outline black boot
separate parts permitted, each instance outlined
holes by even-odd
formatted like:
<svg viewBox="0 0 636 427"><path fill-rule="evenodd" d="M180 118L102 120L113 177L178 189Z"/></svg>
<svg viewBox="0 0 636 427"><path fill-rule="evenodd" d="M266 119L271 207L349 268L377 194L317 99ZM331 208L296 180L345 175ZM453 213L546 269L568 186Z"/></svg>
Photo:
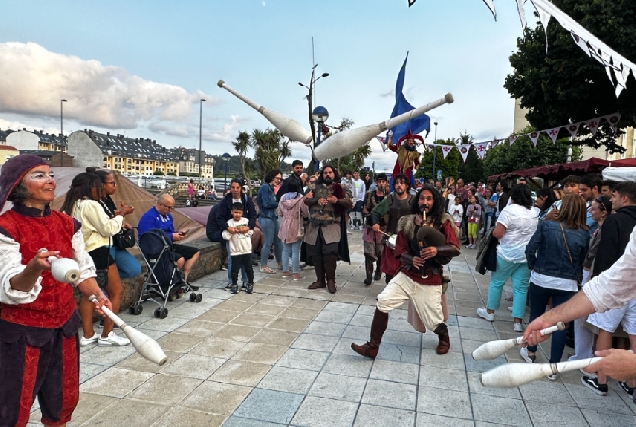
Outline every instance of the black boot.
<svg viewBox="0 0 636 427"><path fill-rule="evenodd" d="M368 286L372 284L373 266L373 261L371 257L367 256L365 256L365 266L366 278L363 283Z"/></svg>
<svg viewBox="0 0 636 427"><path fill-rule="evenodd" d="M447 354L450 348L450 337L449 339L447 324L441 323L433 332L438 335L439 341L438 345L436 349L436 353L441 355L443 354Z"/></svg>
<svg viewBox="0 0 636 427"><path fill-rule="evenodd" d="M363 356L375 359L377 356L382 337L387 327L389 317L388 313L384 313L376 308L372 322L369 342L362 345L358 345L354 343L351 344L351 348L359 354Z"/></svg>
<svg viewBox="0 0 636 427"><path fill-rule="evenodd" d="M335 280L335 274L337 263L337 256L334 254L329 254L323 256L324 269L326 278L326 285L330 293L335 294L337 290Z"/></svg>
<svg viewBox="0 0 636 427"><path fill-rule="evenodd" d="M313 262L317 280L307 287L309 289L317 289L326 287L325 277L324 262L324 258L321 256L315 255L317 256L312 256L312 262Z"/></svg>

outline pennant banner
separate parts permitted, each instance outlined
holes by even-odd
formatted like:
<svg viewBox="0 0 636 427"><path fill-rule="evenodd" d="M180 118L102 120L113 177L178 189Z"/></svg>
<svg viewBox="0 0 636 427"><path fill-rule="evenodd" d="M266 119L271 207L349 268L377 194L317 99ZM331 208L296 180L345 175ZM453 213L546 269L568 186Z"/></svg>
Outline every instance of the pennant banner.
<svg viewBox="0 0 636 427"><path fill-rule="evenodd" d="M518 138L518 136L514 135L510 135L512 136L509 136L508 140L510 145L514 144Z"/></svg>
<svg viewBox="0 0 636 427"><path fill-rule="evenodd" d="M621 114L619 113L615 113L603 117L609 124L613 132L615 133L617 128L617 125L620 120Z"/></svg>
<svg viewBox="0 0 636 427"><path fill-rule="evenodd" d="M470 144L461 144L463 145L459 145L458 148L464 162L465 162L469 151L472 145Z"/></svg>
<svg viewBox="0 0 636 427"><path fill-rule="evenodd" d="M599 122L597 119L593 119L588 121L584 123L595 137L599 124Z"/></svg>
<svg viewBox="0 0 636 427"><path fill-rule="evenodd" d="M536 148L538 139L540 132L533 132L529 134L528 135L528 136L532 142L535 148Z"/></svg>
<svg viewBox="0 0 636 427"><path fill-rule="evenodd" d="M485 156L487 151L487 147L489 143L490 142L484 142L480 143L477 143L473 144L473 146L477 153L482 160Z"/></svg>
<svg viewBox="0 0 636 427"><path fill-rule="evenodd" d="M551 139L554 145L556 142L556 140L559 133L562 127L556 127L558 128L553 128L545 131Z"/></svg>
<svg viewBox="0 0 636 427"><path fill-rule="evenodd" d="M572 137L573 137L577 136L579 128L580 123L575 123L568 125L567 128Z"/></svg>
<svg viewBox="0 0 636 427"><path fill-rule="evenodd" d="M442 145L442 150L443 158L446 159L451 150L455 147L452 146L444 145L443 147Z"/></svg>

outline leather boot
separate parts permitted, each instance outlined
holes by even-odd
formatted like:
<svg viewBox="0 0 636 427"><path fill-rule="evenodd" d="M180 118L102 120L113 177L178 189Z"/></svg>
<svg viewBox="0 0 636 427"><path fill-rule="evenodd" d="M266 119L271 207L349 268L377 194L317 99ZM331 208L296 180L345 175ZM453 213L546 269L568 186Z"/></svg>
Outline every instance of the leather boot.
<svg viewBox="0 0 636 427"><path fill-rule="evenodd" d="M363 356L375 359L377 356L382 337L387 327L389 317L388 313L384 313L376 308L372 322L369 342L362 345L358 345L354 343L351 344L351 348L359 354Z"/></svg>
<svg viewBox="0 0 636 427"><path fill-rule="evenodd" d="M337 256L334 254L328 254L323 257L324 269L327 282L326 285L328 290L331 294L335 294L337 289L335 279L335 274L337 263Z"/></svg>
<svg viewBox="0 0 636 427"><path fill-rule="evenodd" d="M450 338L448 334L448 329L446 324L441 323L433 332L438 335L439 341L438 345L436 349L436 353L442 355L447 354L450 348Z"/></svg>
<svg viewBox="0 0 636 427"><path fill-rule="evenodd" d="M376 263L376 267L374 277L373 276L374 281L378 281L381 279L382 275L382 273L380 269L381 263L381 256L378 256L377 259Z"/></svg>
<svg viewBox="0 0 636 427"><path fill-rule="evenodd" d="M366 278L363 283L368 286L372 284L373 267L373 261L370 256L365 256L365 266Z"/></svg>
<svg viewBox="0 0 636 427"><path fill-rule="evenodd" d="M325 274L324 265L324 258L321 256L313 256L312 259L317 279L317 280L307 287L310 289L314 289L325 288L326 284L324 274Z"/></svg>

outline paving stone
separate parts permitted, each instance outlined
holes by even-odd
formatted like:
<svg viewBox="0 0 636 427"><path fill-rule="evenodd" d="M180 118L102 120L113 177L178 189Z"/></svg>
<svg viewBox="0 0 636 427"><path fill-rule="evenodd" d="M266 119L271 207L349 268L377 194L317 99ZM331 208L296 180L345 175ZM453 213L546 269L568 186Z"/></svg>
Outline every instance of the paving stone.
<svg viewBox="0 0 636 427"><path fill-rule="evenodd" d="M367 380L364 378L359 378L340 375L336 375L323 372L318 375L308 394L314 396L354 402L360 402Z"/></svg>
<svg viewBox="0 0 636 427"><path fill-rule="evenodd" d="M506 398L521 399L521 395L517 387L509 388L489 387L485 387L481 384L480 377L480 373L471 372L467 372L469 387L471 394L475 393Z"/></svg>
<svg viewBox="0 0 636 427"><path fill-rule="evenodd" d="M197 387L202 383L202 380L171 375L159 374L154 376L134 390L128 397L133 399L165 405L175 405L181 401Z"/></svg>
<svg viewBox="0 0 636 427"><path fill-rule="evenodd" d="M563 426L572 427L587 426L588 424L583 414L579 408L558 403L558 410L552 405L547 405L544 403L535 401L533 402L526 402L526 407L529 413L532 423L534 427L546 427ZM613 419L612 422L614 423L617 421ZM602 425L602 423L592 425Z"/></svg>
<svg viewBox="0 0 636 427"><path fill-rule="evenodd" d="M487 342L495 340L500 339L497 335L494 330L483 329L479 328L475 328L462 326L460 330L460 334L462 339L472 340L477 341Z"/></svg>
<svg viewBox="0 0 636 427"><path fill-rule="evenodd" d="M227 383L251 387L255 387L267 373L271 369L271 365L237 360L228 360L218 369L214 373L209 379L216 382Z"/></svg>
<svg viewBox="0 0 636 427"><path fill-rule="evenodd" d="M309 350L329 352L333 350L339 340L338 337L329 336L325 335L305 334L300 334L291 346L293 348Z"/></svg>
<svg viewBox="0 0 636 427"><path fill-rule="evenodd" d="M117 368L111 368L99 374L86 382L80 386L80 391L83 392L121 398L127 395L139 386L155 375L150 373Z"/></svg>
<svg viewBox="0 0 636 427"><path fill-rule="evenodd" d="M314 310L305 308L295 307L288 307L280 316L284 318L302 319L307 320L313 320L317 316L320 311L318 310Z"/></svg>
<svg viewBox="0 0 636 427"><path fill-rule="evenodd" d="M384 334L382 339L382 343L395 344L416 347L420 348L422 334L418 332L407 332L395 330L387 330ZM412 326L410 331L413 331Z"/></svg>
<svg viewBox="0 0 636 427"><path fill-rule="evenodd" d="M230 324L237 325L259 328L259 329L264 327L273 320L274 320L276 316L262 313L246 313L241 314L235 318L230 321Z"/></svg>
<svg viewBox="0 0 636 427"><path fill-rule="evenodd" d="M138 426L150 426L169 410L169 406L159 405L153 403L123 399L113 406L117 410L110 410L105 413L98 414L84 423L88 426L120 427L125 425Z"/></svg>
<svg viewBox="0 0 636 427"><path fill-rule="evenodd" d="M412 363L418 363L420 358L420 347L414 347L410 346L384 343L379 348L377 359L384 360L391 360L399 362Z"/></svg>
<svg viewBox="0 0 636 427"><path fill-rule="evenodd" d="M306 319L295 319L282 317L278 317L268 325L268 328L272 329L287 330L285 331L297 332L299 333L304 331L311 321Z"/></svg>
<svg viewBox="0 0 636 427"><path fill-rule="evenodd" d="M365 326L353 326L349 324L342 335L344 338L348 338L358 340L364 340L365 342L369 339L370 329L370 324ZM369 316L364 316L367 317Z"/></svg>
<svg viewBox="0 0 636 427"><path fill-rule="evenodd" d="M245 418L238 417L233 415L227 419L225 423L223 423L223 427L279 427L285 424L273 423Z"/></svg>
<svg viewBox="0 0 636 427"><path fill-rule="evenodd" d="M214 414L207 412L200 411L185 407L175 406L170 409L157 423L153 424L153 427L180 427L203 426L209 427L222 426L227 416Z"/></svg>
<svg viewBox="0 0 636 427"><path fill-rule="evenodd" d="M502 357L497 358L493 360L475 360L468 354L465 358L466 371L471 372L484 372L506 363L506 359Z"/></svg>
<svg viewBox="0 0 636 427"><path fill-rule="evenodd" d="M282 306L270 305L266 304L262 304L259 302L251 307L245 311L245 313L262 314L274 316L277 316L283 312L287 307Z"/></svg>
<svg viewBox="0 0 636 427"><path fill-rule="evenodd" d="M298 298L291 297L270 295L260 301L261 304L265 304L289 307Z"/></svg>
<svg viewBox="0 0 636 427"><path fill-rule="evenodd" d="M362 403L379 406L385 406L399 409L412 410L416 410L417 388L415 385L391 382L381 380L369 379L362 398Z"/></svg>
<svg viewBox="0 0 636 427"><path fill-rule="evenodd" d="M216 331L225 325L225 324L218 322L214 322L195 319L188 322L179 328L177 328L174 332L191 335L199 337L206 338L212 335Z"/></svg>
<svg viewBox="0 0 636 427"><path fill-rule="evenodd" d="M433 366L448 369L456 369L463 370L465 369L464 358L473 356L467 356L463 353L458 351L451 351L445 355L438 355L434 347L430 347L428 348L423 348L421 352L421 358L420 362L422 366Z"/></svg>
<svg viewBox="0 0 636 427"><path fill-rule="evenodd" d="M361 327L370 328L371 322L372 324L373 315L371 315L361 314L359 310L358 310L349 323L350 326L357 326Z"/></svg>
<svg viewBox="0 0 636 427"><path fill-rule="evenodd" d="M216 308L222 310L234 311L236 312L243 313L253 305L254 305L255 301L242 301L238 299L231 298L217 305Z"/></svg>
<svg viewBox="0 0 636 427"><path fill-rule="evenodd" d="M192 335L184 334L173 332L161 338L158 342L163 349L177 353L185 353L189 351L204 340L205 338L200 337Z"/></svg>
<svg viewBox="0 0 636 427"><path fill-rule="evenodd" d="M424 387L426 386L459 391L468 392L468 385L466 377L466 373L464 370L442 369L437 367L421 366L419 375L420 381L420 386Z"/></svg>
<svg viewBox="0 0 636 427"><path fill-rule="evenodd" d="M344 290L339 290L333 297L331 300L333 302L348 303L356 306L362 303L365 299L367 295L348 294L342 291Z"/></svg>
<svg viewBox="0 0 636 427"><path fill-rule="evenodd" d="M622 414L631 416L633 413L629 406L615 393L610 393L606 396L602 398L595 394L580 383L575 385L564 383L565 386L579 408L583 408L603 413Z"/></svg>
<svg viewBox="0 0 636 427"><path fill-rule="evenodd" d="M141 325L144 329L159 330L157 331L171 332L187 323L189 319L175 317L171 317L168 313L168 317L163 319L155 318L149 320L145 322Z"/></svg>
<svg viewBox="0 0 636 427"><path fill-rule="evenodd" d="M109 367L107 366L87 363L83 363L80 368L80 376L79 380L80 384L81 384L92 378L105 370Z"/></svg>
<svg viewBox="0 0 636 427"><path fill-rule="evenodd" d="M327 302L318 300L300 298L292 303L290 307L304 308L312 310L322 310L326 306Z"/></svg>
<svg viewBox="0 0 636 427"><path fill-rule="evenodd" d="M206 339L191 350L191 353L203 356L213 357L227 359L231 357L242 348L245 346L245 343L223 338L219 338L214 336Z"/></svg>
<svg viewBox="0 0 636 427"><path fill-rule="evenodd" d="M431 388L424 386L420 386L418 394L417 407L417 411L429 414L455 418L472 419L472 411L468 392L462 392L451 390Z"/></svg>
<svg viewBox="0 0 636 427"><path fill-rule="evenodd" d="M612 409L600 412L592 409L580 408L583 414L590 426L612 425L615 426L631 426L636 425L636 419L635 415L619 414L614 413L610 410Z"/></svg>
<svg viewBox="0 0 636 427"><path fill-rule="evenodd" d="M232 358L234 360L241 360L267 364L273 365L280 357L284 353L287 351L287 347L258 343L248 343L235 354Z"/></svg>
<svg viewBox="0 0 636 427"><path fill-rule="evenodd" d="M240 417L283 424L289 423L292 419L304 397L304 395L255 388L236 411L233 415Z"/></svg>
<svg viewBox="0 0 636 427"><path fill-rule="evenodd" d="M348 324L351 319L354 315L352 313L336 311L323 311L317 316L316 315L315 321L330 323Z"/></svg>
<svg viewBox="0 0 636 427"><path fill-rule="evenodd" d="M185 354L172 363L162 368L160 372L168 375L181 376L203 380L207 379L220 367L227 361L224 359L207 357L194 354Z"/></svg>
<svg viewBox="0 0 636 427"><path fill-rule="evenodd" d="M230 384L220 383L212 381L204 381L183 400L181 405L200 410L222 415L231 415L250 392L252 388Z"/></svg>
<svg viewBox="0 0 636 427"><path fill-rule="evenodd" d="M252 340L255 335L262 329L259 327L242 326L233 324L228 324L223 327L215 332L214 335L215 338L221 338L236 341L242 342L246 343Z"/></svg>
<svg viewBox="0 0 636 427"><path fill-rule="evenodd" d="M299 335L299 333L295 332L279 330L275 329L264 328L255 335L250 342L255 343L263 343L282 346L288 347Z"/></svg>
<svg viewBox="0 0 636 427"><path fill-rule="evenodd" d="M292 424L311 427L349 427L353 424L358 406L356 403L334 400L311 396L307 396L298 410L292 421Z"/></svg>
<svg viewBox="0 0 636 427"><path fill-rule="evenodd" d="M369 378L416 385L418 382L419 370L419 366L415 364L402 363L383 360L375 360Z"/></svg>
<svg viewBox="0 0 636 427"><path fill-rule="evenodd" d="M331 353L298 349L289 349L278 361L275 365L284 367L316 371L320 371L323 367L330 354Z"/></svg>
<svg viewBox="0 0 636 427"><path fill-rule="evenodd" d="M540 380L534 381L520 386L519 389L523 399L526 401L534 401L546 403L550 403L558 401L559 405L568 406L575 406L575 403L565 386L561 381L550 381L544 378Z"/></svg>
<svg viewBox="0 0 636 427"><path fill-rule="evenodd" d="M306 394L315 380L318 373L314 371L286 368L287 367L274 366L261 381L258 385L259 388L300 394Z"/></svg>
<svg viewBox="0 0 636 427"><path fill-rule="evenodd" d="M369 375L373 361L371 359L363 357L352 352L351 354L331 354L326 363L323 369L324 372L341 375L367 378Z"/></svg>
<svg viewBox="0 0 636 427"><path fill-rule="evenodd" d="M403 427L413 427L415 420L415 412L392 408L381 407L362 404L359 409L354 423L354 427L380 426Z"/></svg>
<svg viewBox="0 0 636 427"><path fill-rule="evenodd" d="M127 358L136 352L136 351L132 345L122 347L118 346L100 346L94 345L90 350L80 353L80 363L89 363L106 366L111 366Z"/></svg>
<svg viewBox="0 0 636 427"><path fill-rule="evenodd" d="M447 427L473 427L474 423L471 416L471 420L455 418L448 416L433 415L431 414L421 412L417 412L416 417L416 427L428 427L432 426Z"/></svg>
<svg viewBox="0 0 636 427"><path fill-rule="evenodd" d="M119 399L102 395L80 392L79 399L79 403L73 413L72 425L80 425L86 422L100 412L109 408L114 408L120 401ZM35 426L42 427L40 410L31 413L30 421L35 423ZM35 403L37 406L37 398Z"/></svg>
<svg viewBox="0 0 636 427"><path fill-rule="evenodd" d="M308 333L320 335L338 336L338 337L342 336L345 330L346 326L345 324L332 323L326 322L322 322L314 320L304 331L304 333Z"/></svg>
<svg viewBox="0 0 636 427"><path fill-rule="evenodd" d="M510 399L484 395L474 394L471 397L475 420L477 420L514 426L533 426L524 402L516 399Z"/></svg>
<svg viewBox="0 0 636 427"><path fill-rule="evenodd" d="M201 315L196 319L203 320L221 323L225 324L234 318L241 314L241 312L235 311L231 311L219 309L217 305L214 310L211 310Z"/></svg>
<svg viewBox="0 0 636 427"><path fill-rule="evenodd" d="M457 316L458 318L458 323L461 328L465 327L483 329L494 331L492 323L483 319L476 317L476 311L473 315L474 317Z"/></svg>

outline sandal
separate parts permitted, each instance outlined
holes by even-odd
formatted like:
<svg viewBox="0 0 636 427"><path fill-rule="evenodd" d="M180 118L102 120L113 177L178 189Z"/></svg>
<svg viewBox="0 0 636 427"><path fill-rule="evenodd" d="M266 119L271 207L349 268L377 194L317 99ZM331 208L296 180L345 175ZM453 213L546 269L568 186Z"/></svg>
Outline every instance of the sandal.
<svg viewBox="0 0 636 427"><path fill-rule="evenodd" d="M269 274L276 274L272 269L267 266L262 266L260 269L261 274L262 273Z"/></svg>

